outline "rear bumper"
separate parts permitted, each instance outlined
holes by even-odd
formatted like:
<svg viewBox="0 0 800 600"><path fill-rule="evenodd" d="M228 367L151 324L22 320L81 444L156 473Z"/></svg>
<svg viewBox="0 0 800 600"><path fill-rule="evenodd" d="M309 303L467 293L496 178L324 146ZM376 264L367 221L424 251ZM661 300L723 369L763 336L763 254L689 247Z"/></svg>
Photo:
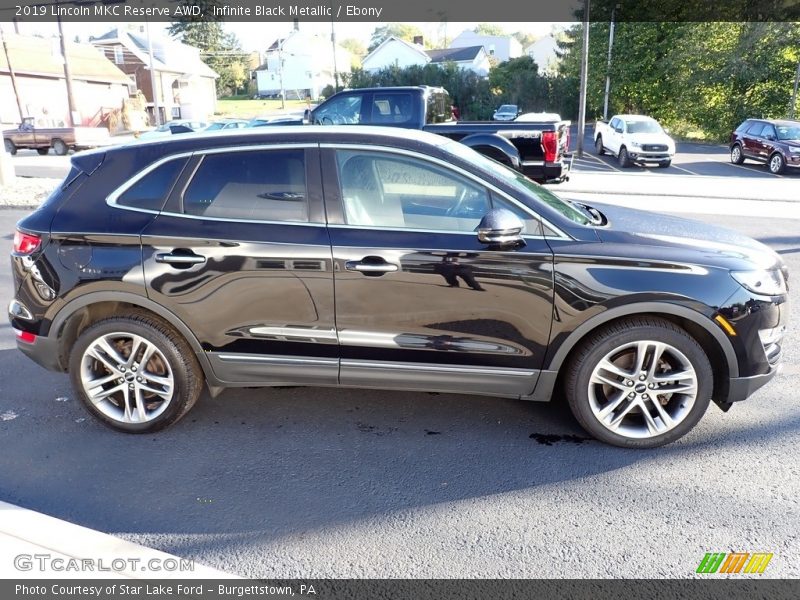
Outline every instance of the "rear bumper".
<svg viewBox="0 0 800 600"><path fill-rule="evenodd" d="M532 179L539 182L552 183L558 183L568 180L571 169L573 159L573 155L563 155L561 160L555 162L535 161L522 161L521 166L523 174Z"/></svg>
<svg viewBox="0 0 800 600"><path fill-rule="evenodd" d="M17 348L32 360L46 369L53 371L64 372L63 367L59 364L58 359L59 354L58 341L46 336L36 336L32 342L21 341L20 339L16 339Z"/></svg>

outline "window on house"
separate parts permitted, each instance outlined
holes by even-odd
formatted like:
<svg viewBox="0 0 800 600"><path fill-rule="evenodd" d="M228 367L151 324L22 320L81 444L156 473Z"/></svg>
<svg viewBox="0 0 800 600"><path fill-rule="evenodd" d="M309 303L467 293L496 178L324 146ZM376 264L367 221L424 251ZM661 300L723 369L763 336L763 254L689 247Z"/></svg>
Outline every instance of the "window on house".
<svg viewBox="0 0 800 600"><path fill-rule="evenodd" d="M125 63L124 58L124 49L120 46L114 46L114 62L119 65L123 64Z"/></svg>

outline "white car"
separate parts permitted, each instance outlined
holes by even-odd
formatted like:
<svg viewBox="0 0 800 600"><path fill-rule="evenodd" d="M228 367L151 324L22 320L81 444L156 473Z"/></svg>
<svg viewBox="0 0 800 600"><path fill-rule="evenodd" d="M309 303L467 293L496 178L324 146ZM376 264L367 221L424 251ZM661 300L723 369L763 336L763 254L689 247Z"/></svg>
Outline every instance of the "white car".
<svg viewBox="0 0 800 600"><path fill-rule="evenodd" d="M515 122L545 122L550 121L557 122L561 121L561 117L559 113L537 112L521 113L515 120Z"/></svg>
<svg viewBox="0 0 800 600"><path fill-rule="evenodd" d="M669 167L675 154L675 143L656 120L650 117L641 115L622 114L614 116L608 124L598 121L595 126L594 140L597 154L602 155L607 152L617 157L620 167L625 168L635 164L655 164L663 168Z"/></svg>
<svg viewBox="0 0 800 600"><path fill-rule="evenodd" d="M500 121L512 121L517 118L519 114L519 110L517 105L507 104L506 105L502 105L494 112L493 116L493 120Z"/></svg>

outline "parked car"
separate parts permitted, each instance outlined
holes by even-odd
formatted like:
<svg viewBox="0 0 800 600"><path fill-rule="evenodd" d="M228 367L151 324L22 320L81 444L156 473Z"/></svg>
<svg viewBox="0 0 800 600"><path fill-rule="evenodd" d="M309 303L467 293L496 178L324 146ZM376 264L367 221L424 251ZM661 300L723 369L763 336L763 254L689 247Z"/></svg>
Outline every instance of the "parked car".
<svg viewBox="0 0 800 600"><path fill-rule="evenodd" d="M207 122L196 120L188 120L181 119L169 121L149 131L138 134L138 139L151 139L173 135L175 133L185 133L199 131L203 130L208 126Z"/></svg>
<svg viewBox="0 0 800 600"><path fill-rule="evenodd" d="M254 118L249 121L247 127L259 127L281 125L299 125L303 124L303 118L302 114L292 115L283 115L268 115Z"/></svg>
<svg viewBox="0 0 800 600"><path fill-rule="evenodd" d="M783 173L787 167L800 167L800 122L788 120L748 119L741 124L731 135L730 144L730 161L735 164L741 164L747 159L753 160L764 163L770 172L777 175Z"/></svg>
<svg viewBox="0 0 800 600"><path fill-rule="evenodd" d="M206 383L212 396L227 387L322 385L478 394L547 401L559 386L580 424L596 438L624 447L654 447L680 438L698 422L712 399L725 410L769 381L777 373L787 312L787 272L780 256L754 240L720 227L621 207L569 203L518 173L456 142L424 132L377 127L306 127L271 128L175 137L74 155L70 174L46 203L18 223L12 255L16 293L8 308L18 348L42 366L69 374L77 397L103 424L128 433L152 432L172 424L189 411Z"/></svg>
<svg viewBox="0 0 800 600"><path fill-rule="evenodd" d="M502 121L514 121L521 112L516 104L504 104L494 111L493 116L493 120Z"/></svg>
<svg viewBox="0 0 800 600"><path fill-rule="evenodd" d="M235 129L239 129L247 127L249 122L243 119L220 119L222 120L215 121L206 126L202 131L215 131Z"/></svg>
<svg viewBox="0 0 800 600"><path fill-rule="evenodd" d="M673 140L656 120L648 116L623 114L614 116L608 125L600 120L595 124L594 141L598 156L607 152L617 157L620 167L626 168L634 164L655 164L663 168L669 167L675 154L675 144Z"/></svg>
<svg viewBox="0 0 800 600"><path fill-rule="evenodd" d="M488 121L466 121L454 119L451 98L446 90L440 87L410 86L347 90L334 95L307 114L306 121L314 124L331 125L375 125L423 130L456 140L492 158L519 170L531 179L541 182L560 182L568 179L572 161L569 151L569 121L547 119L519 124Z"/></svg>
<svg viewBox="0 0 800 600"><path fill-rule="evenodd" d="M35 126L35 121L31 116L23 120L16 129L4 130L3 134L5 151L13 155L20 149L36 149L40 155L47 155L51 147L57 155L66 155L70 149L79 150L94 148L110 144L111 140L107 128L83 127L41 128Z"/></svg>

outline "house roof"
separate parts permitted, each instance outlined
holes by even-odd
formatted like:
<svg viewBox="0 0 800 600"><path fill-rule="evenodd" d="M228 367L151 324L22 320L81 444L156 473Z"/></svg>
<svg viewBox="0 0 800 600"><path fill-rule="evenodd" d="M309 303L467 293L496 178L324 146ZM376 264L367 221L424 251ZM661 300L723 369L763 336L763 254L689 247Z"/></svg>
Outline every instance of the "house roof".
<svg viewBox="0 0 800 600"><path fill-rule="evenodd" d="M154 68L159 71L215 78L219 75L200 59L200 52L197 48L172 40L157 37L153 37L152 42ZM123 45L134 54L145 64L149 64L149 49L147 37L138 33L117 28L110 31L100 37L92 38L92 43L96 45L110 45L118 43Z"/></svg>
<svg viewBox="0 0 800 600"><path fill-rule="evenodd" d="M11 34L5 34L10 62L17 75L33 75L60 78L64 78L64 68L57 39L53 38L49 39ZM66 42L65 46L72 77L79 80L107 83L130 83L129 77L104 56L102 52L90 45ZM5 53L0 53L0 71L8 72L9 68Z"/></svg>
<svg viewBox="0 0 800 600"><path fill-rule="evenodd" d="M483 50L483 46L474 46L459 48L454 48L436 49L425 51L430 58L432 63L452 62L473 61L479 54Z"/></svg>
<svg viewBox="0 0 800 600"><path fill-rule="evenodd" d="M430 62L430 58L423 48L419 45L407 41L395 36L390 36L382 42L371 52L366 55L362 60L362 65L368 62L370 58L382 50L387 44L394 42L404 45L420 55L426 62Z"/></svg>

